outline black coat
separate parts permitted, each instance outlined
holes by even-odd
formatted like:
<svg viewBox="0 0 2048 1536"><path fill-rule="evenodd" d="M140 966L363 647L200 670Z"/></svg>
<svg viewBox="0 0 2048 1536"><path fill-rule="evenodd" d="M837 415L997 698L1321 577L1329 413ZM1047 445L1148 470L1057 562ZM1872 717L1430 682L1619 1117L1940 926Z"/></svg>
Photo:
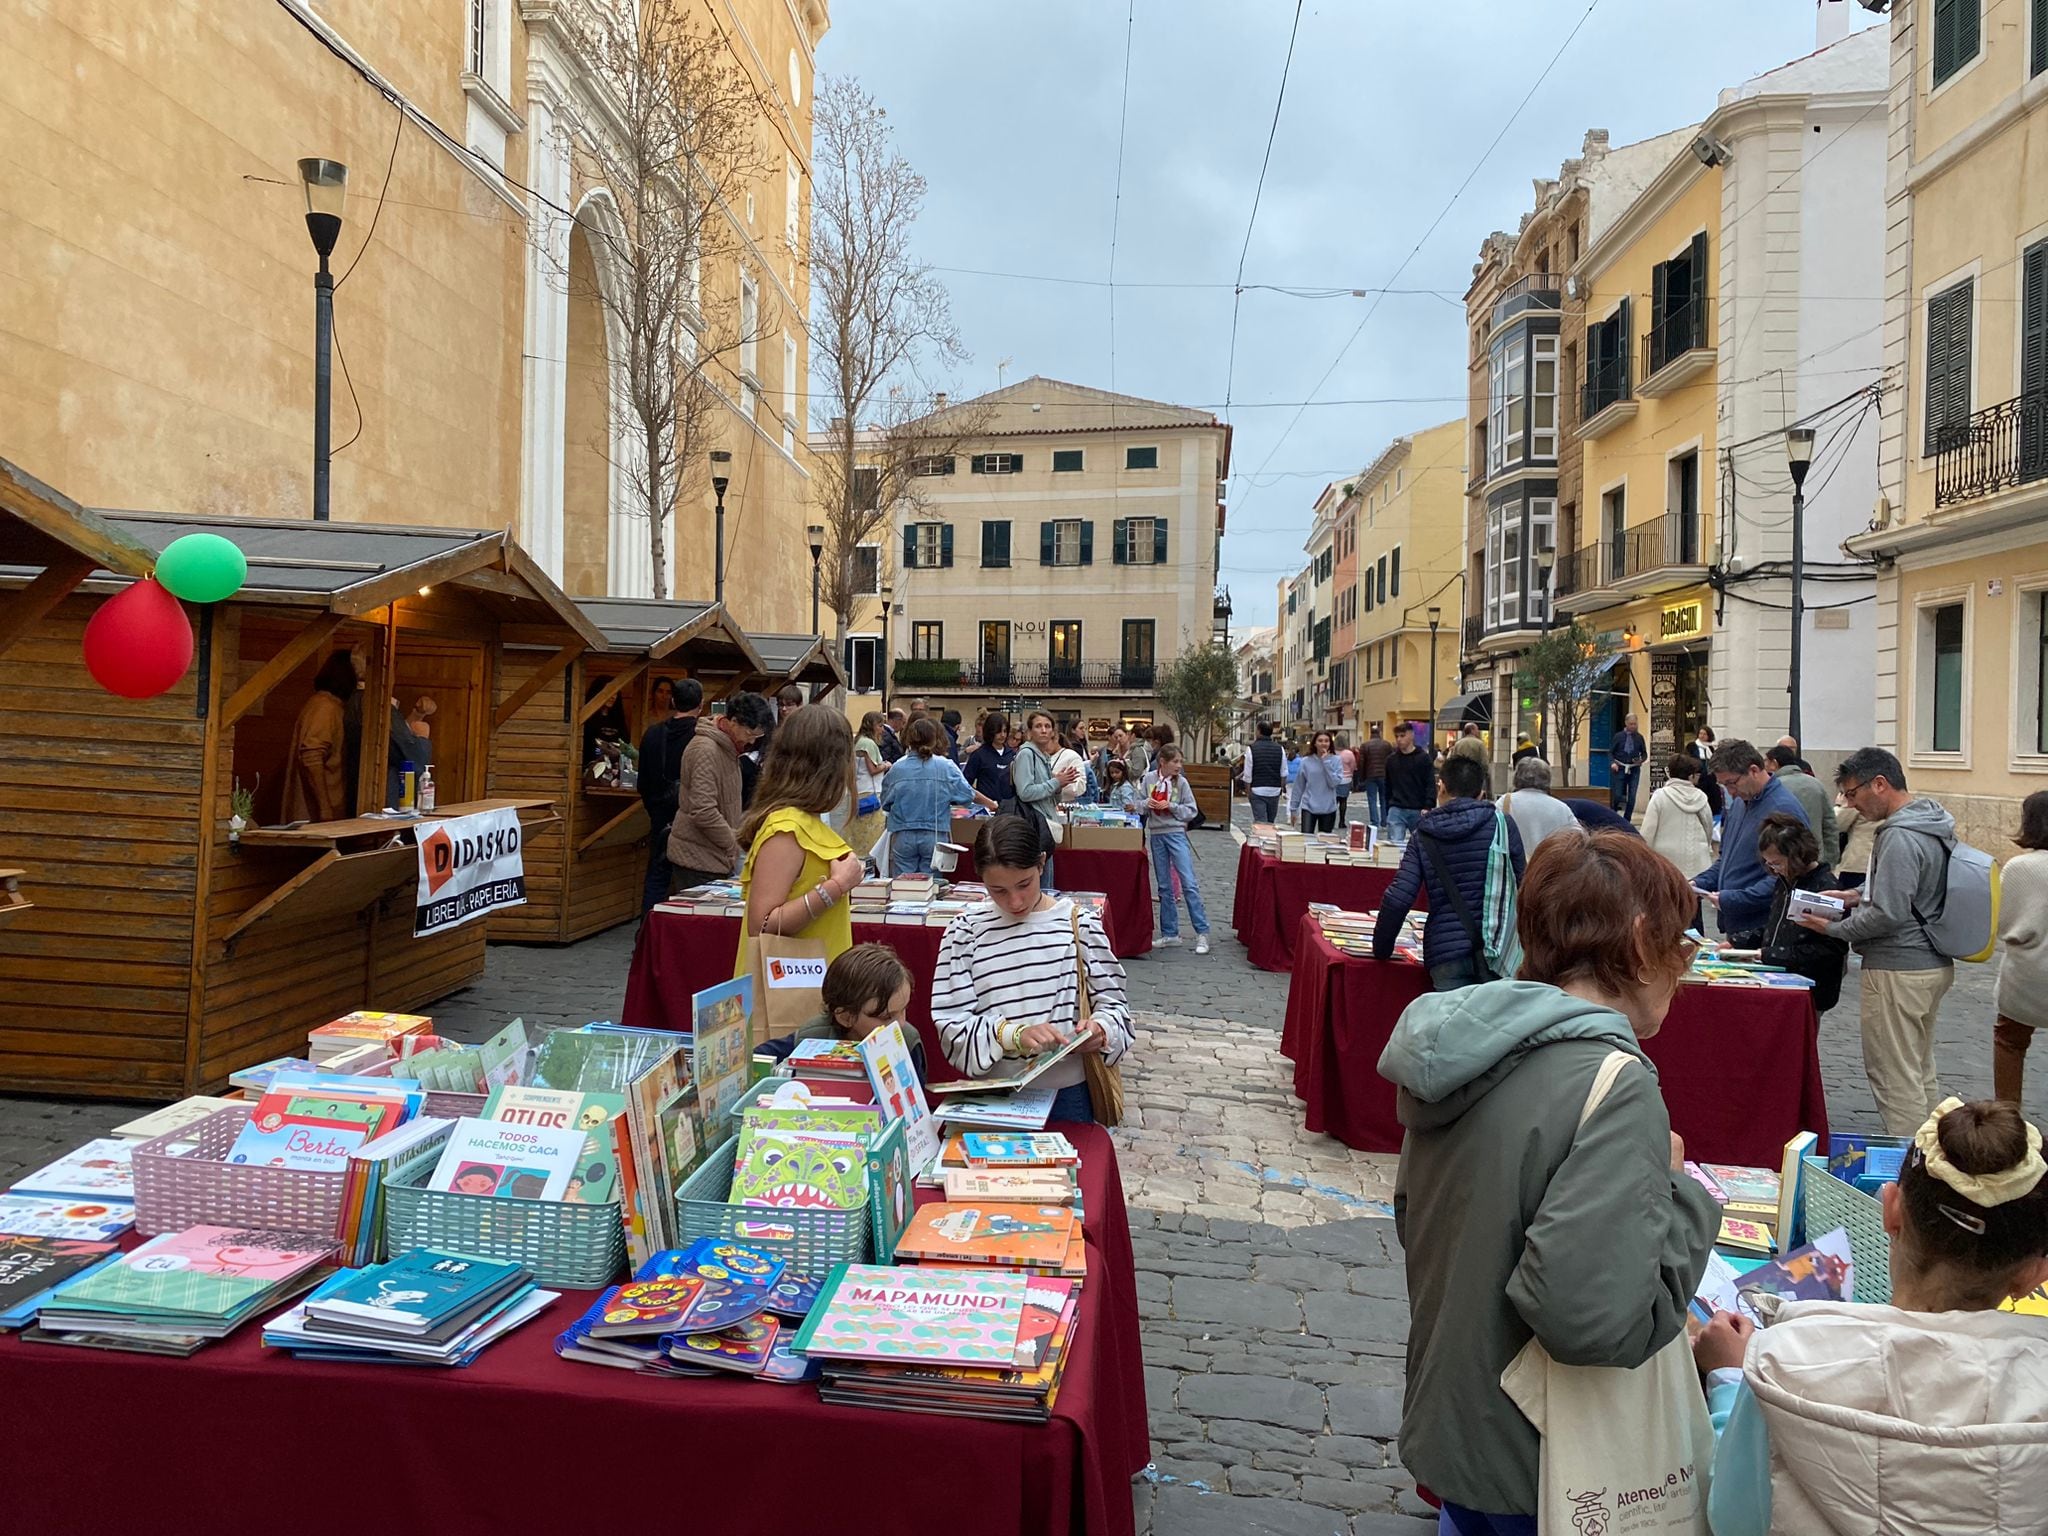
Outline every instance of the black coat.
<svg viewBox="0 0 2048 1536"><path fill-rule="evenodd" d="M1835 876L1822 864L1790 883L1781 879L1764 927L1762 961L1814 980L1813 1001L1817 1012L1824 1013L1838 1003L1849 950L1848 943L1808 929L1790 920L1786 913L1792 889L1813 893L1840 888Z"/></svg>
<svg viewBox="0 0 2048 1536"><path fill-rule="evenodd" d="M1429 754L1419 749L1409 754L1396 749L1386 760L1386 775L1389 808L1412 810L1427 810L1436 805L1436 772Z"/></svg>

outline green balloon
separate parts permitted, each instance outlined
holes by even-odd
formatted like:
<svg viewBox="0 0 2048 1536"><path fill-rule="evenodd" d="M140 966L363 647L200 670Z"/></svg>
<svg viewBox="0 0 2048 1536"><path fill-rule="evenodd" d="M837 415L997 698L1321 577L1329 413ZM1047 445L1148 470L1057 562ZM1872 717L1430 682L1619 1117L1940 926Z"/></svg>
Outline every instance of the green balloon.
<svg viewBox="0 0 2048 1536"><path fill-rule="evenodd" d="M212 532L182 536L166 547L156 562L156 578L165 589L184 601L203 604L222 601L239 591L247 579L247 562L241 550L229 540Z"/></svg>

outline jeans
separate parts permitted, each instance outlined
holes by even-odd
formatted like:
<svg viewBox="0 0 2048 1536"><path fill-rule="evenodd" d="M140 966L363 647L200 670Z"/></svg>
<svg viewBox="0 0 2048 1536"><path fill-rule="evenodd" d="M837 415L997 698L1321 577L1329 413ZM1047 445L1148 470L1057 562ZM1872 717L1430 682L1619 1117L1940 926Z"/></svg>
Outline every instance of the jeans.
<svg viewBox="0 0 2048 1536"><path fill-rule="evenodd" d="M1640 766L1611 769L1610 781L1610 808L1623 815L1632 818L1635 808L1637 789L1641 771Z"/></svg>
<svg viewBox="0 0 2048 1536"><path fill-rule="evenodd" d="M1385 779L1364 781L1368 822L1383 829L1387 824L1387 788Z"/></svg>
<svg viewBox="0 0 2048 1536"><path fill-rule="evenodd" d="M644 881L642 909L643 915L655 905L667 899L670 893L673 871L665 853L671 828L667 823L653 828L650 840L649 858Z"/></svg>
<svg viewBox="0 0 2048 1536"><path fill-rule="evenodd" d="M1424 812L1420 809L1393 807L1388 810L1388 827L1393 838L1397 841L1406 842L1412 835Z"/></svg>
<svg viewBox="0 0 2048 1536"><path fill-rule="evenodd" d="M1304 810L1299 813L1302 833L1328 832L1336 828L1336 812L1322 813Z"/></svg>
<svg viewBox="0 0 2048 1536"><path fill-rule="evenodd" d="M1994 1027L1993 1060L1994 1096L2017 1106L2021 1104L2026 1053L2032 1041L2033 1027L1999 1014Z"/></svg>
<svg viewBox="0 0 2048 1536"><path fill-rule="evenodd" d="M1176 874L1196 933L1205 936L1210 930L1205 908L1198 884L1187 834L1181 831L1155 832L1148 834L1158 892L1160 929L1163 936L1174 937L1179 933L1179 918L1174 889Z"/></svg>
<svg viewBox="0 0 2048 1536"><path fill-rule="evenodd" d="M897 828L892 830L889 845L890 876L931 871L933 853L938 840L937 834L927 829Z"/></svg>
<svg viewBox="0 0 2048 1536"><path fill-rule="evenodd" d="M1055 1094L1049 1114L1050 1121L1084 1124L1096 1123L1088 1084L1084 1081L1059 1089Z"/></svg>
<svg viewBox="0 0 2048 1536"><path fill-rule="evenodd" d="M1277 822L1281 792L1277 790L1265 790L1253 789L1249 796L1253 823L1273 824Z"/></svg>
<svg viewBox="0 0 2048 1536"><path fill-rule="evenodd" d="M1480 964L1476 956L1469 955L1459 960L1429 967L1433 990L1450 991L1477 984L1484 979L1480 974Z"/></svg>
<svg viewBox="0 0 2048 1536"><path fill-rule="evenodd" d="M1341 828L1348 824L1348 807L1349 791L1342 791L1337 795L1336 826Z"/></svg>
<svg viewBox="0 0 2048 1536"><path fill-rule="evenodd" d="M1437 1528L1438 1536L1536 1536L1538 1525L1535 1517L1518 1515L1491 1515L1447 1503L1441 1509Z"/></svg>

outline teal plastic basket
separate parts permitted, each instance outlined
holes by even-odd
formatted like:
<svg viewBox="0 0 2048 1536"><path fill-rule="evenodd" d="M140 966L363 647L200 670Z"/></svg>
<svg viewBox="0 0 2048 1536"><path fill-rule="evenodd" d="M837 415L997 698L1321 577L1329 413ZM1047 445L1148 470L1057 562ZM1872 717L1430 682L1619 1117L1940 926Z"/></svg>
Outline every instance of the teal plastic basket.
<svg viewBox="0 0 2048 1536"><path fill-rule="evenodd" d="M836 1263L866 1263L870 1250L867 1201L852 1209L788 1209L728 1204L738 1137L734 1136L722 1144L684 1182L675 1199L679 1245L705 1237L728 1240L767 1250L785 1258L797 1273L819 1279Z"/></svg>
<svg viewBox="0 0 2048 1536"><path fill-rule="evenodd" d="M1803 1227L1808 1241L1841 1226L1847 1230L1854 1267L1853 1300L1860 1303L1890 1303L1889 1239L1883 1226L1881 1201L1831 1173L1826 1158L1807 1157L1801 1191Z"/></svg>
<svg viewBox="0 0 2048 1536"><path fill-rule="evenodd" d="M625 1244L620 1202L598 1204L462 1194L425 1188L438 1159L424 1159L389 1178L384 1187L384 1234L387 1254L422 1247L524 1264L541 1284L591 1290L609 1284L624 1266Z"/></svg>

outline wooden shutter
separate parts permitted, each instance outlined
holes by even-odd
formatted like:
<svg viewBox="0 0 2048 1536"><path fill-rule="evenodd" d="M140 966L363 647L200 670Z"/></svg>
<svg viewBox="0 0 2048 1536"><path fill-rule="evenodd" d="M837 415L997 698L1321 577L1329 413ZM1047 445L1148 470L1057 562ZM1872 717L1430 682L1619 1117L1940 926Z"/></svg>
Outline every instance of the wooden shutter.
<svg viewBox="0 0 2048 1536"><path fill-rule="evenodd" d="M1708 274L1708 235L1703 231L1693 237L1689 254L1690 286L1687 301L1690 305L1690 319L1686 347L1704 347L1710 344L1707 322Z"/></svg>
<svg viewBox="0 0 2048 1536"><path fill-rule="evenodd" d="M2022 257L2022 310L2021 395L2030 398L2048 396L2048 239L2027 248ZM2048 407L2036 406L2034 410L2037 416ZM2037 31L2037 47L2041 43Z"/></svg>
<svg viewBox="0 0 2048 1536"><path fill-rule="evenodd" d="M904 529L904 539L902 563L905 569L914 568L917 564L917 525L908 523Z"/></svg>
<svg viewBox="0 0 2048 1536"><path fill-rule="evenodd" d="M1967 421L1971 400L1971 328L1974 280L1966 280L1927 301L1926 436L1924 452L1930 455L1938 452Z"/></svg>
<svg viewBox="0 0 2048 1536"><path fill-rule="evenodd" d="M998 530L998 542L999 564L1007 568L1011 562L1011 525L1008 520L1004 520L996 525Z"/></svg>
<svg viewBox="0 0 2048 1536"><path fill-rule="evenodd" d="M940 530L940 567L949 568L954 565L954 543L955 531L952 524L942 524Z"/></svg>
<svg viewBox="0 0 2048 1536"><path fill-rule="evenodd" d="M1953 52L1953 67L1958 70L1977 55L1980 45L1982 0L1953 0L1955 42Z"/></svg>
<svg viewBox="0 0 2048 1536"><path fill-rule="evenodd" d="M2029 77L2048 72L2048 0L2031 0L2031 37Z"/></svg>
<svg viewBox="0 0 2048 1536"><path fill-rule="evenodd" d="M987 472L986 464L987 456L983 455L972 455L970 459L970 471L974 474L982 474Z"/></svg>
<svg viewBox="0 0 2048 1536"><path fill-rule="evenodd" d="M1398 597L1400 590L1400 546L1395 546L1392 550L1390 556L1390 589L1393 596Z"/></svg>
<svg viewBox="0 0 2048 1536"><path fill-rule="evenodd" d="M1630 382L1635 373L1631 365L1632 349L1631 324L1631 298L1625 294L1620 301L1615 315L1616 333L1612 344L1615 348L1612 358L1619 370L1621 396L1626 397L1631 393Z"/></svg>
<svg viewBox="0 0 2048 1536"><path fill-rule="evenodd" d="M998 525L992 521L984 521L981 525L981 562L984 567L990 567L996 565L995 552L995 532Z"/></svg>
<svg viewBox="0 0 2048 1536"><path fill-rule="evenodd" d="M1093 520L1082 520L1079 525L1080 535L1080 552L1079 563L1085 566L1092 563L1093 535Z"/></svg>
<svg viewBox="0 0 2048 1536"><path fill-rule="evenodd" d="M1113 565L1123 565L1128 563L1128 519L1120 519L1113 520Z"/></svg>
<svg viewBox="0 0 2048 1536"><path fill-rule="evenodd" d="M1156 565L1166 565L1168 558L1168 523L1164 517L1153 520L1153 537L1154 541L1153 560Z"/></svg>
<svg viewBox="0 0 2048 1536"><path fill-rule="evenodd" d="M1933 46L1932 81L1937 86L1954 72L1961 61L1958 52L1958 14L1966 0L1934 0L1933 15Z"/></svg>
<svg viewBox="0 0 2048 1536"><path fill-rule="evenodd" d="M1046 566L1054 565L1055 558L1055 524L1051 521L1041 521L1041 541L1040 564Z"/></svg>

